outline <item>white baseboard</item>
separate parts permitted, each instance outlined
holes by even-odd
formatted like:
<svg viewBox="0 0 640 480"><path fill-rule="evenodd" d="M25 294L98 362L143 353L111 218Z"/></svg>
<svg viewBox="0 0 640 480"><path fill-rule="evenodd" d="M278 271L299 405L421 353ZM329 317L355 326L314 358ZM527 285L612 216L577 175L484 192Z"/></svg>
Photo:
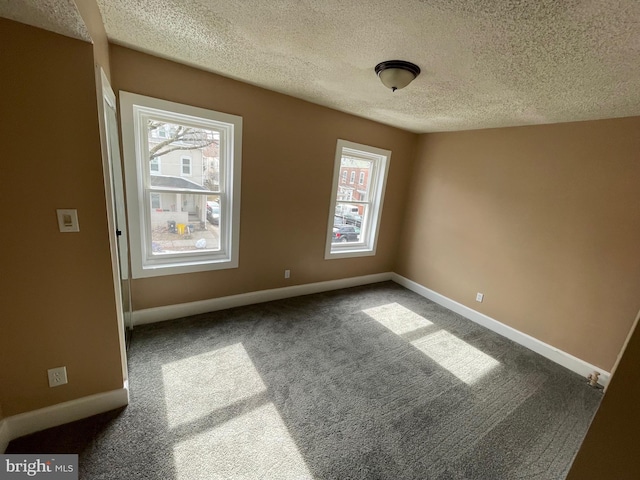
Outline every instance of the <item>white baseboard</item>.
<svg viewBox="0 0 640 480"><path fill-rule="evenodd" d="M211 299L199 301L152 308L134 311L132 315L132 321L134 325L138 325L157 322L241 306L254 304L311 294L369 284L391 280L392 276L391 272L334 280L259 291Z"/></svg>
<svg viewBox="0 0 640 480"><path fill-rule="evenodd" d="M129 401L128 387L125 383L123 388L80 398L40 409L19 414L5 418L0 423L0 451L4 452L9 442L16 438L49 428L82 419L127 405Z"/></svg>
<svg viewBox="0 0 640 480"><path fill-rule="evenodd" d="M526 334L425 287L396 273L388 272L377 274L342 279L252 292L206 300L134 311L132 316L133 324L138 325L157 322L225 309L310 294L391 280L418 294L455 312L474 322L479 324L585 377L595 371L600 372L599 383L606 387L610 377L610 373Z"/></svg>
<svg viewBox="0 0 640 480"><path fill-rule="evenodd" d="M488 316L444 296L400 275L393 273L391 279L395 282L442 306L463 316L468 319L485 327L535 352L560 365L585 377L595 371L600 372L599 381L600 385L606 386L610 378L610 373L589 363L504 324Z"/></svg>

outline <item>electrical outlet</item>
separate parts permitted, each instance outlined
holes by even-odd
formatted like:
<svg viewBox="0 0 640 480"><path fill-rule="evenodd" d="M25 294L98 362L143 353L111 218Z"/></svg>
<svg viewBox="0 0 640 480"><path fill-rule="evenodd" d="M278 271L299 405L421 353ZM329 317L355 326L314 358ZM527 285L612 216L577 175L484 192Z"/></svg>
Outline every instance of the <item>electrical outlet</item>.
<svg viewBox="0 0 640 480"><path fill-rule="evenodd" d="M65 365L61 367L54 368L48 370L48 378L50 387L54 387L66 384L68 383L66 368Z"/></svg>
<svg viewBox="0 0 640 480"><path fill-rule="evenodd" d="M286 279L290 278L290 269L289 271L288 269L284 271L284 278Z"/></svg>
<svg viewBox="0 0 640 480"><path fill-rule="evenodd" d="M483 300L484 294L479 292L478 292L476 296L476 301L481 303Z"/></svg>

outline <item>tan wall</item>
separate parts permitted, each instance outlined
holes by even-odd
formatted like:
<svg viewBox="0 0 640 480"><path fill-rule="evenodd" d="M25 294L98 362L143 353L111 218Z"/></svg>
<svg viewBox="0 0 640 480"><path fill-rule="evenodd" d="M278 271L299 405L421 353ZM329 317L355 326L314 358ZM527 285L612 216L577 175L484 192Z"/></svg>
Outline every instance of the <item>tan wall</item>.
<svg viewBox="0 0 640 480"><path fill-rule="evenodd" d="M640 328L636 327L630 339L597 413L571 468L567 480L601 480L605 479L626 480L634 480L640 478L640 463L638 459L638 446L640 442L640 374Z"/></svg>
<svg viewBox="0 0 640 480"><path fill-rule="evenodd" d="M1 242L3 287L0 291L0 400L5 417L87 395L123 387L111 269L99 140L92 45L0 18L0 81L3 93L0 97L0 129L3 137L0 200L4 214ZM80 233L59 233L55 208L77 208L79 217ZM46 369L63 365L67 366L69 385L49 389Z"/></svg>
<svg viewBox="0 0 640 480"><path fill-rule="evenodd" d="M417 135L369 121L172 62L111 45L112 82L113 88L243 116L242 193L240 243L240 267L236 269L135 280L133 284L134 310L200 300L265 289L392 271L394 266L405 197L405 187L409 178ZM391 150L392 154L377 253L375 257L324 261L324 252L336 142L339 138ZM291 269L291 280L283 279L284 269Z"/></svg>
<svg viewBox="0 0 640 480"><path fill-rule="evenodd" d="M640 178L640 117L550 125L421 135L419 143L396 272L527 334L606 370L611 368L640 306L640 254L640 211L638 199L638 182ZM476 291L485 293L483 304L475 302Z"/></svg>

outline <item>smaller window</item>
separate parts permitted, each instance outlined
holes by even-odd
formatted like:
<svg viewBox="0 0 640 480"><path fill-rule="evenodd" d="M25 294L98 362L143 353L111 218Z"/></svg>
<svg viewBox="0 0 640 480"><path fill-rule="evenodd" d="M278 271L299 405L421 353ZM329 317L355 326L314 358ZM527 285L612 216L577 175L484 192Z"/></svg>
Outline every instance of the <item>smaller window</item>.
<svg viewBox="0 0 640 480"><path fill-rule="evenodd" d="M375 255L379 225L381 217L387 173L391 153L390 151L338 139L336 151L332 196L330 209L332 213L329 218L325 254L325 259L332 259ZM360 172L358 191L353 187L340 186L347 170L350 172L350 184L355 183L356 172Z"/></svg>
<svg viewBox="0 0 640 480"><path fill-rule="evenodd" d="M162 173L161 172L160 167L160 159L155 156L151 158L150 163L150 171L151 175L158 174Z"/></svg>
<svg viewBox="0 0 640 480"><path fill-rule="evenodd" d="M182 156L181 161L181 174L184 176L191 176L191 157Z"/></svg>
<svg viewBox="0 0 640 480"><path fill-rule="evenodd" d="M348 172L346 170L342 172L342 178L341 182L344 183L348 182L347 181L347 176Z"/></svg>
<svg viewBox="0 0 640 480"><path fill-rule="evenodd" d="M159 193L151 193L150 198L151 196L151 208L155 210L161 210L161 198Z"/></svg>

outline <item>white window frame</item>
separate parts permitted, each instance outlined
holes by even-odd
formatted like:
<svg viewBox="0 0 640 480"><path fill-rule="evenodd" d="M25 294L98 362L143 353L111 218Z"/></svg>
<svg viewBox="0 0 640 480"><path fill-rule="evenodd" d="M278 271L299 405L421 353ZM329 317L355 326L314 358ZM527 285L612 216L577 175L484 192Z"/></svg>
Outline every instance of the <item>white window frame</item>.
<svg viewBox="0 0 640 480"><path fill-rule="evenodd" d="M376 254L378 235L384 200L388 170L391 157L391 151L339 139L337 143L335 158L334 171L325 250L325 259L335 259L368 256L372 256ZM373 162L369 180L369 201L348 200L350 204L356 205L360 204L369 206L365 211L361 224L361 235L360 242L332 243L334 222L334 216L337 206L337 194L341 178L340 173L343 155L359 158Z"/></svg>
<svg viewBox="0 0 640 480"><path fill-rule="evenodd" d="M361 171L359 174L359 178L358 183L359 185L363 185L364 184L365 172Z"/></svg>
<svg viewBox="0 0 640 480"><path fill-rule="evenodd" d="M354 184L355 182L355 177L356 173L355 171L351 171L350 174L349 184Z"/></svg>
<svg viewBox="0 0 640 480"><path fill-rule="evenodd" d="M180 159L180 172L181 176L192 176L192 159L190 156L183 155ZM188 173L184 173L184 167L187 166L188 168ZM185 166L184 160L188 160L188 162Z"/></svg>
<svg viewBox="0 0 640 480"><path fill-rule="evenodd" d="M237 268L239 263L239 247L242 123L242 117L121 91L120 96L121 117L131 250L132 278L140 278L224 269ZM151 245L150 210L150 181L149 162L141 152L148 152L148 131L146 127L148 118L212 129L220 132L220 190L209 194L220 195L221 210L220 221L220 249L215 251L197 251L153 256Z"/></svg>
<svg viewBox="0 0 640 480"><path fill-rule="evenodd" d="M348 173L347 170L345 170L342 172L342 176L341 183L347 184L347 177Z"/></svg>

